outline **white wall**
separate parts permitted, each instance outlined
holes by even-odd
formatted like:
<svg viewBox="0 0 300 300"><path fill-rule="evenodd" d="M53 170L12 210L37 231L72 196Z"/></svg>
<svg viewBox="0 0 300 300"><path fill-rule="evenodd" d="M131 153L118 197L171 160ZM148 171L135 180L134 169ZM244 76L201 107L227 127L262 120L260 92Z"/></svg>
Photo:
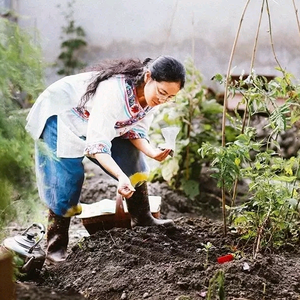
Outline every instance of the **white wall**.
<svg viewBox="0 0 300 300"><path fill-rule="evenodd" d="M206 85L215 86L209 79L216 73L226 73L229 58L232 46L246 0L125 0L76 0L74 7L76 24L84 28L87 35L88 48L85 54L85 59L90 65L104 58L134 57L142 59L146 57L153 57L163 54L170 54L183 60L194 54L196 65L204 75ZM19 25L30 30L36 27L40 33L42 48L47 62L53 63L60 52L60 44L61 26L67 25L61 11L67 11L68 0L14 0L19 14ZM300 77L300 35L298 29L292 0L269 0L275 49L279 60L283 67L297 76ZM244 19L235 57L232 65L236 67L233 73L238 75L243 70L249 72L250 62L253 46L262 0L251 0ZM267 24L267 15L265 12L263 21L256 61L254 67L258 73L266 75L274 75L278 74L274 69L276 64L271 50ZM49 68L47 74L47 82L51 83L58 78L54 69ZM296 4L300 9L300 0L295 0ZM60 4L61 8L56 7Z"/></svg>

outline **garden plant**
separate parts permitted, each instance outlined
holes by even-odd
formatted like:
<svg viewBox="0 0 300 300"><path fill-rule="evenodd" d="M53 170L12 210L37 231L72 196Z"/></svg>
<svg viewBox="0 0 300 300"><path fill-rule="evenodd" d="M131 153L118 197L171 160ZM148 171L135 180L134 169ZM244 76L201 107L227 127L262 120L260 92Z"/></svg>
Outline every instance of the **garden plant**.
<svg viewBox="0 0 300 300"><path fill-rule="evenodd" d="M41 50L34 42L33 38L28 34L19 28L17 24L4 18L0 18L0 228L9 221L18 217L21 219L30 212L34 212L36 205L33 201L37 199L37 195L34 185L34 169L33 150L34 148L32 140L26 132L24 128L26 112L23 108L29 107L31 102L43 88L43 73L44 67L42 61Z"/></svg>
<svg viewBox="0 0 300 300"><path fill-rule="evenodd" d="M287 158L280 156L280 145L278 141L278 135L293 126L297 126L299 119L299 107L300 85L292 75L282 68L276 54L272 34L272 25L269 5L269 1L262 1L261 12L256 35L250 67L249 76L240 75L239 80L232 80L230 71L235 49L243 19L250 1L246 3L232 51L228 68L228 72L225 77L219 74L215 76L216 80L225 86L222 131L222 143L220 147L216 147L208 142L203 143L199 151L202 158L208 156L213 158L211 165L214 171L213 176L218 180L218 185L222 190L223 216L225 235L227 231L226 218L230 215L230 222L246 241L253 243L253 254L255 258L261 248L266 249L299 242L299 197L298 193L299 179L299 156ZM258 38L261 28L261 20L265 11L267 15L272 52L277 66L278 76L271 80L267 80L264 76L258 76L255 72L255 60ZM231 123L240 133L234 141L226 142L225 125L227 121L231 122L232 118L228 116L227 104L238 92L243 96L240 105L246 106L242 118L236 113L236 119ZM267 121L265 128L270 128L270 135L261 140L256 138L256 129L251 126L251 120L258 115L264 115ZM248 201L240 206L235 206L237 184L238 180L247 180L249 187ZM227 209L225 199L226 192L230 193L232 198L231 207ZM295 7L296 20L299 28L299 21L296 8ZM283 104L278 103L278 98L285 99Z"/></svg>

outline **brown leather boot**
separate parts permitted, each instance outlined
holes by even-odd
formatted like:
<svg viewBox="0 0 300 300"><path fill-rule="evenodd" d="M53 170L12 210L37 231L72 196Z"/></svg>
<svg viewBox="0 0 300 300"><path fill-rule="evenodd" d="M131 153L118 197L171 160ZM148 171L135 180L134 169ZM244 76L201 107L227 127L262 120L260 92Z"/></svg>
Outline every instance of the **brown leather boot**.
<svg viewBox="0 0 300 300"><path fill-rule="evenodd" d="M56 264L65 260L67 256L67 249L69 238L68 232L71 218L67 218L56 215L53 211L49 209L48 219L47 238L46 258L48 263Z"/></svg>
<svg viewBox="0 0 300 300"><path fill-rule="evenodd" d="M135 190L136 190L130 198L126 199L127 208L129 213L131 217L131 227L140 226L155 226L159 225L174 226L173 220L169 219L165 220L159 219L154 218L151 213L150 209L148 193L147 182L140 183L135 186Z"/></svg>

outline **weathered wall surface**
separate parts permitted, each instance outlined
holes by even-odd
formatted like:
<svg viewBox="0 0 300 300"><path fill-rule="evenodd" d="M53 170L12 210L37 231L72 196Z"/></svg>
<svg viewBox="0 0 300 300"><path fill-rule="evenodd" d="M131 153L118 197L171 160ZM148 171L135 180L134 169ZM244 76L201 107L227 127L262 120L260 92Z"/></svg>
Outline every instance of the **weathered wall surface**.
<svg viewBox="0 0 300 300"><path fill-rule="evenodd" d="M77 25L83 27L87 35L88 47L84 54L84 60L91 64L105 58L135 57L142 59L146 57L155 57L161 54L169 54L184 60L189 57L193 56L197 67L203 74L207 85L214 86L210 79L215 73L226 73L228 63L233 43L245 4L247 0L150 0L77 0L74 5L74 16ZM18 21L21 26L30 30L37 28L40 34L45 59L49 63L53 63L60 52L60 42L61 28L66 22L62 12L67 12L68 0L13 0L19 15ZM300 36L292 0L269 0L274 45L278 59L285 69L300 77ZM234 69L233 74L239 74L244 70L248 74L253 46L258 23L262 0L251 0L244 18L233 64ZM278 75L274 68L276 64L271 48L268 30L268 19L265 11L261 27L261 31L254 68L258 73L266 75ZM48 84L58 78L54 69L49 68L47 74ZM300 0L295 0L296 4L300 9Z"/></svg>

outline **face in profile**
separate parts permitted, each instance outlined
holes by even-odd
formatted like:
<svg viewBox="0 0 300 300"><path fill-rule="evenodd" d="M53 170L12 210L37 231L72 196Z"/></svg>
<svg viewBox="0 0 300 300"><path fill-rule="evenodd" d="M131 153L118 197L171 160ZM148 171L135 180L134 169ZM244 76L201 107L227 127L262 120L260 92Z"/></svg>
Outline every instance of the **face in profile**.
<svg viewBox="0 0 300 300"><path fill-rule="evenodd" d="M148 106L153 107L167 102L171 102L179 91L180 91L180 83L178 82L173 82L161 81L159 82L151 78L150 73L149 71L148 76L146 73L146 83L144 88L144 92L145 100Z"/></svg>

